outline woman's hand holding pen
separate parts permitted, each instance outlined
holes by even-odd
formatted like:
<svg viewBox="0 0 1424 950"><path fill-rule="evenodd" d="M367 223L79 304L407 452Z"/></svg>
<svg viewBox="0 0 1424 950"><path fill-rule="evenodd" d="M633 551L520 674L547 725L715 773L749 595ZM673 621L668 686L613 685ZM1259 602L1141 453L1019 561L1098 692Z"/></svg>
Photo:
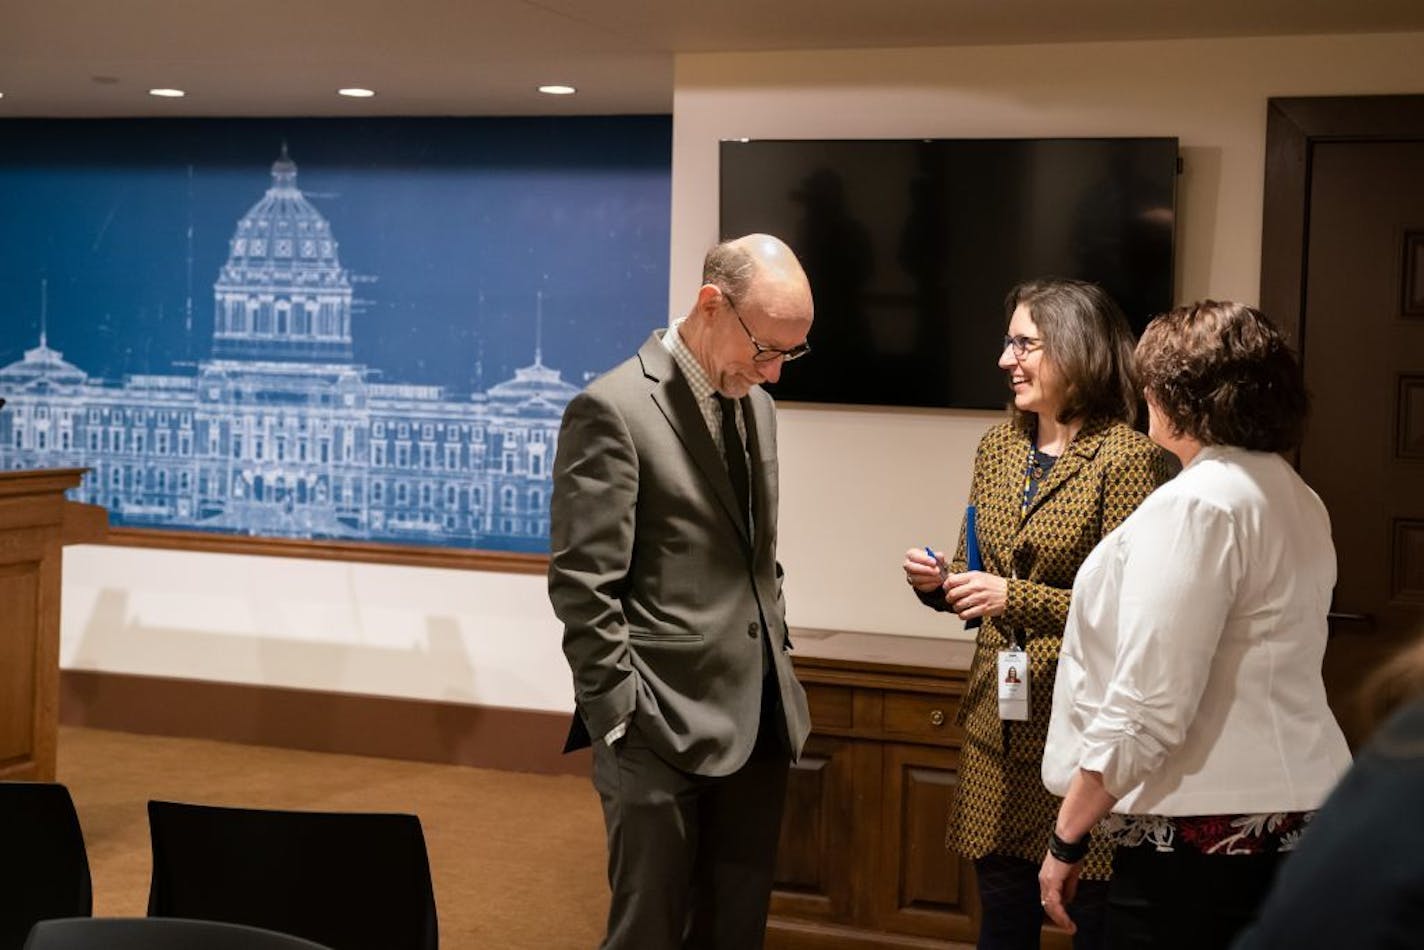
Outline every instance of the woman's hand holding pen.
<svg viewBox="0 0 1424 950"><path fill-rule="evenodd" d="M907 582L920 593L931 593L941 587L947 575L947 568L942 554L935 553L932 558L928 548L911 548L907 552L902 566L906 575Z"/></svg>
<svg viewBox="0 0 1424 950"><path fill-rule="evenodd" d="M956 614L964 620L982 617L996 617L1005 613L1007 596L1007 582L1005 578L982 571L970 571L962 573L949 575L943 582L947 600Z"/></svg>

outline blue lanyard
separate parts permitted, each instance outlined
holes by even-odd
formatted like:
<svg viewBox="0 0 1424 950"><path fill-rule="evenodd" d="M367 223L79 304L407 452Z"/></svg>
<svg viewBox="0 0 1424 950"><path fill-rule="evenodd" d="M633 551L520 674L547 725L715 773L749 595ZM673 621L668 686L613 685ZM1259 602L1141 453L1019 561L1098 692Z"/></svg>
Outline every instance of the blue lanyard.
<svg viewBox="0 0 1424 950"><path fill-rule="evenodd" d="M1023 490L1021 498L1021 521L1026 518L1033 500L1048 476L1050 469L1058 462L1058 457L1046 455L1037 451L1036 445L1030 445L1025 466ZM1045 465L1043 460L1048 460Z"/></svg>
<svg viewBox="0 0 1424 950"><path fill-rule="evenodd" d="M1031 504L1032 499L1036 493L1036 482L1043 477L1043 472L1037 464L1036 453L1037 455L1036 445L1031 444L1029 448L1025 467L1023 488L1021 502L1021 519L1026 517Z"/></svg>

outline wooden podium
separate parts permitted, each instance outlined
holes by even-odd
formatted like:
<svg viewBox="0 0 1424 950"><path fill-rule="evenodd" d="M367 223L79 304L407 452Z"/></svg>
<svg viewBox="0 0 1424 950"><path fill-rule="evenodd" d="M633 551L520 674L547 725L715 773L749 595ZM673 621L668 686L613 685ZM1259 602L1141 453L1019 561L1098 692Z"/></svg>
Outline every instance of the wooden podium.
<svg viewBox="0 0 1424 950"><path fill-rule="evenodd" d="M0 472L0 780L54 780L57 744L62 545L102 540L107 532L107 512L102 507L68 501L63 494L80 483L85 468Z"/></svg>

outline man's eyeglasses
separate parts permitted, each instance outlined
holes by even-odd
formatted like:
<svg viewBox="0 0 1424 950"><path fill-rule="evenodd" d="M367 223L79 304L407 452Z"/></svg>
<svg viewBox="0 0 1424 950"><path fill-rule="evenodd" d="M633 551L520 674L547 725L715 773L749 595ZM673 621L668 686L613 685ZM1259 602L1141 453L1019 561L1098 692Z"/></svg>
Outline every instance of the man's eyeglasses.
<svg viewBox="0 0 1424 950"><path fill-rule="evenodd" d="M755 348L754 362L770 362L780 358L787 362L793 361L802 357L809 353L811 348L809 343L805 342L793 347L785 349L765 345L756 339L742 319L731 296L724 291L722 295L747 336Z"/></svg>
<svg viewBox="0 0 1424 950"><path fill-rule="evenodd" d="M1016 358L1021 359L1040 348L1042 344L1041 339L1024 335L1006 335L1003 339L1001 350L1011 348Z"/></svg>

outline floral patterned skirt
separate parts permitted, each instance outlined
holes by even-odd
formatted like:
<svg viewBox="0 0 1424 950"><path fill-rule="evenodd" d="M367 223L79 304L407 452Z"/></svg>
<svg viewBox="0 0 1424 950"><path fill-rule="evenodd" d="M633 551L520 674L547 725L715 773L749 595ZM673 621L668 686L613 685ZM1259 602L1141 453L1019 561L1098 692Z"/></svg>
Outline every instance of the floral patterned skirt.
<svg viewBox="0 0 1424 950"><path fill-rule="evenodd" d="M1110 814L1098 824L1094 834L1119 847L1152 846L1158 853L1188 849L1204 854L1227 855L1248 855L1292 852L1315 811L1248 814L1185 816Z"/></svg>

